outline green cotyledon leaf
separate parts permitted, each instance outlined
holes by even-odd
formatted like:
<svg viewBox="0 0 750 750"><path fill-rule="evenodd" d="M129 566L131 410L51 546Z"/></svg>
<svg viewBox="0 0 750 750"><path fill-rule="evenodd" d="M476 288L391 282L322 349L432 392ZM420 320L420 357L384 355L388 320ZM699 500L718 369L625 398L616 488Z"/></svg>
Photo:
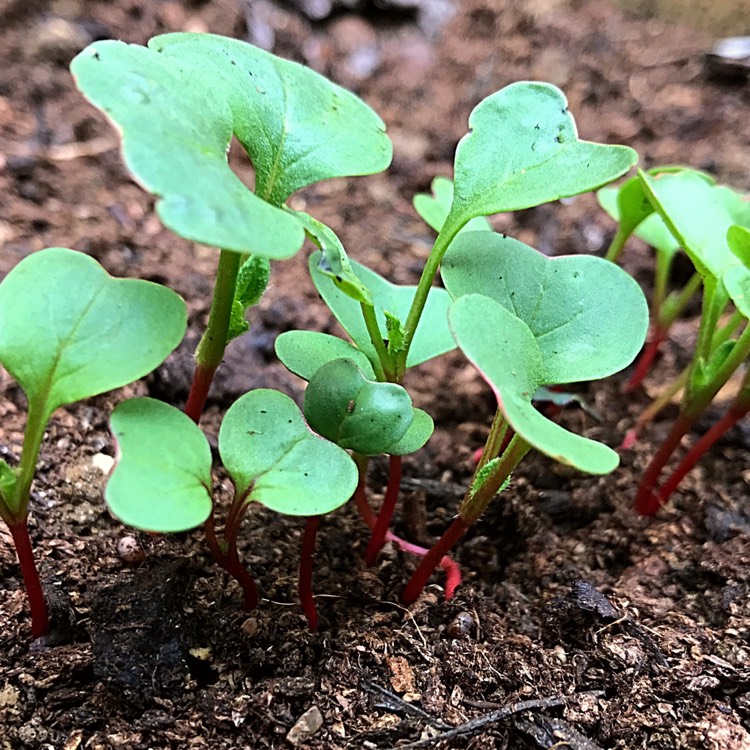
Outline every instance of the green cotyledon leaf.
<svg viewBox="0 0 750 750"><path fill-rule="evenodd" d="M454 198L444 227L449 228L461 226L474 217L523 209L595 189L618 178L637 162L637 155L632 149L622 146L610 146L580 140L564 94L553 85L537 82L518 82L510 85L483 100L473 111L469 119L470 132L459 142L455 157Z"/></svg>
<svg viewBox="0 0 750 750"><path fill-rule="evenodd" d="M619 267L603 259L586 255L549 258L517 240L490 232L472 232L459 235L446 253L441 271L446 288L454 299L470 294L480 294L493 299L522 321L531 332L541 355L541 379L532 392L532 397L538 386L570 383L606 377L622 369L634 359L643 344L648 324L648 308L644 295L637 283ZM476 326L480 332L486 330L484 321L477 317Z"/></svg>
<svg viewBox="0 0 750 750"><path fill-rule="evenodd" d="M71 67L77 86L89 101L105 113L121 134L123 158L128 169L143 188L158 197L156 211L165 226L185 238L224 249L282 259L294 255L304 243L304 232L299 223L286 212L255 195L231 170L227 161L227 150L237 123L238 111L233 106L211 63L198 57L168 57L152 49L108 40L91 44L73 60Z"/></svg>
<svg viewBox="0 0 750 750"><path fill-rule="evenodd" d="M351 344L336 336L312 331L288 331L282 333L276 338L274 346L277 355L284 365L292 372L305 380L309 381L318 369L329 362L338 359L351 359L367 378L375 381L376 377L370 361L365 354Z"/></svg>
<svg viewBox="0 0 750 750"><path fill-rule="evenodd" d="M223 463L233 480L238 494L244 495L247 502L257 502L275 511L289 515L311 516L325 514L346 503L355 491L359 474L353 460L345 450L312 432L306 424L298 408L290 398L275 390L259 389L242 396L227 412L219 432L219 448Z"/></svg>
<svg viewBox="0 0 750 750"><path fill-rule="evenodd" d="M183 412L168 404L151 398L139 398L123 402L114 409L110 422L118 448L117 463L105 489L105 499L112 514L126 525L152 532L169 533L185 531L202 524L210 514L212 506L211 453L207 439L197 425Z"/></svg>
<svg viewBox="0 0 750 750"><path fill-rule="evenodd" d="M373 174L386 169L391 161L392 147L381 118L358 97L308 68L297 63L280 58L245 42L209 34L175 33L154 37L148 47L168 59L200 64L205 79L222 94L232 109L234 134L247 151L256 170L256 193L272 204L280 206L296 190L319 181L335 177Z"/></svg>
<svg viewBox="0 0 750 750"><path fill-rule="evenodd" d="M184 301L167 287L141 280L112 278L91 256L64 248L50 248L29 255L9 273L0 285L0 361L25 391L31 407L47 417L58 407L123 386L147 374L162 362L179 344L186 329L187 312Z"/></svg>
<svg viewBox="0 0 750 750"><path fill-rule="evenodd" d="M449 314L450 325L459 347L492 387L498 400L498 404L508 422L518 435L533 447L557 461L593 474L603 474L612 471L619 462L617 453L605 445L570 432L542 415L532 404L532 397L538 387L549 383L543 354L534 334L525 322L494 299L478 294L469 294L459 298L452 304Z"/></svg>
<svg viewBox="0 0 750 750"><path fill-rule="evenodd" d="M320 255L318 251L310 256L309 269L314 284L328 307L359 349L375 364L379 361L364 321L360 304L338 288L333 279L319 269ZM419 327L416 332L408 355L407 366L412 367L452 350L455 346L448 327L446 313L451 299L444 289L431 288ZM351 261L351 268L371 294L380 329L384 339L387 335L386 311L399 320L405 321L417 287L394 285L378 274L355 261Z"/></svg>
<svg viewBox="0 0 750 750"><path fill-rule="evenodd" d="M322 366L312 377L305 392L304 413L309 425L320 434L344 448L353 450L364 455L387 453L405 436L414 418L414 412L411 399L403 387L393 383L369 381L351 359L337 359Z"/></svg>

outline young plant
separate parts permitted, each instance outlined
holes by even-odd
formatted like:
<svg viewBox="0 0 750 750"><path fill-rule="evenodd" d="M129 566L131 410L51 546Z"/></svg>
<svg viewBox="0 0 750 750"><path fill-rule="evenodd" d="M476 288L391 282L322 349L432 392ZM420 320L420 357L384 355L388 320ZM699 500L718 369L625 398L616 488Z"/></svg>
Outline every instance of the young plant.
<svg viewBox="0 0 750 750"><path fill-rule="evenodd" d="M221 248L208 325L197 348L195 373L185 411L194 422L199 423L214 374L231 339L248 329L244 314L258 299L268 281L269 261L290 258L302 247L307 224L283 205L296 190L329 178L376 173L388 167L392 148L381 119L360 99L311 70L240 41L207 34L168 34L151 39L147 48L113 41L96 42L78 55L71 65L77 84L86 97L110 118L122 135L123 161L138 182L158 198L156 210L164 225L185 238ZM214 541L213 507L206 522L207 540L214 556L248 591L247 574L239 572L234 515L227 520L225 553ZM227 151L233 137L243 146L255 170L254 190L247 188L228 166Z"/></svg>
<svg viewBox="0 0 750 750"><path fill-rule="evenodd" d="M488 229L485 215L524 208L593 189L623 174L635 161L634 151L623 147L612 147L579 141L562 92L547 84L521 83L507 87L479 104L470 117L471 132L462 140L456 152L455 189L450 180L438 179L433 184L433 196L420 196L415 202L419 213L439 233L417 288L397 288L347 258L335 237L318 238L319 253L312 256L309 267L319 293L353 341L353 346L319 334L292 332L278 337L277 352L286 366L312 383L321 369L325 373L343 358L355 362L363 374L368 367L375 379L402 383L407 369L453 348L444 314L449 302L443 290L431 287L446 252L465 237L478 235L472 229ZM384 503L365 556L372 563L385 538L397 496L400 473L400 457L391 450L391 473ZM639 331L647 316L635 316L622 333L630 359L622 354L614 370L602 365L601 377L626 365L643 342ZM419 574L424 581L438 562L446 566L445 553L457 536L438 545L424 559ZM411 583L405 599L421 589L422 584ZM456 584L453 576L445 590L448 597ZM638 287L628 280L630 300ZM490 452L501 448L494 435ZM475 318L473 325L478 336L483 329ZM528 398L544 385L546 381L537 383ZM367 519L369 509L365 501L362 515ZM362 457L358 461L363 470L367 463ZM616 278L629 278L618 270ZM409 550L424 555L425 550ZM616 455L607 449L610 459ZM518 450L518 439L512 449Z"/></svg>
<svg viewBox="0 0 750 750"><path fill-rule="evenodd" d="M668 335L672 325L701 287L701 275L696 271L682 288L670 291L673 261L680 248L678 241L651 205L645 193L641 177L635 176L616 188L604 188L597 193L600 204L618 223L618 228L606 255L607 259L616 263L628 239L634 235L653 247L655 251L656 263L653 294L651 302L651 326L647 344L626 386L626 390L632 390L640 386ZM679 167L660 167L647 171L648 176L659 178L661 192L674 192L678 201L687 175L702 179L709 185L715 185L715 181L707 174ZM726 208L739 223L744 215L750 222L750 203L745 202L740 194L722 185L711 192L723 201Z"/></svg>
<svg viewBox="0 0 750 750"><path fill-rule="evenodd" d="M124 402L113 411L111 423L121 456L106 488L105 497L111 512L125 524L148 531L165 533L183 531L205 524L207 539L214 557L243 587L245 610L254 609L259 600L254 580L238 558L237 539L243 516L254 501L285 515L315 517L328 513L349 500L357 484L357 469L346 451L311 432L291 398L271 389L257 389L243 396L226 412L219 434L219 453L233 484L234 494L221 538L216 535L213 518L213 489L210 446L202 431L187 415L170 405L151 399L136 399ZM317 618L308 575L314 537L306 530L300 593L311 630L317 629ZM317 526L317 517L310 526Z"/></svg>
<svg viewBox="0 0 750 750"><path fill-rule="evenodd" d="M702 312L696 345L692 360L685 373L676 379L677 387L667 388L670 395L683 387L680 411L669 434L646 468L637 492L635 507L640 514L652 515L665 503L684 477L710 445L748 412L750 405L747 374L743 379L740 390L725 416L710 429L688 452L670 476L660 484L661 475L683 438L707 409L721 388L750 355L750 336L748 294L750 290L750 217L741 197L706 180L703 175L687 170L679 173L679 190L675 186L675 175L639 173L640 185L646 200L642 207L645 214L657 213L694 265L702 286Z"/></svg>
<svg viewBox="0 0 750 750"><path fill-rule="evenodd" d="M145 375L162 362L181 340L186 328L186 306L179 296L167 288L146 281L111 278L92 257L64 248L51 248L32 254L19 263L0 284L0 362L23 389L28 402L28 414L20 463L15 467L0 459L0 515L7 525L14 540L32 616L32 636L39 637L49 630L48 612L29 537L27 523L32 482L46 426L56 408L123 386Z"/></svg>

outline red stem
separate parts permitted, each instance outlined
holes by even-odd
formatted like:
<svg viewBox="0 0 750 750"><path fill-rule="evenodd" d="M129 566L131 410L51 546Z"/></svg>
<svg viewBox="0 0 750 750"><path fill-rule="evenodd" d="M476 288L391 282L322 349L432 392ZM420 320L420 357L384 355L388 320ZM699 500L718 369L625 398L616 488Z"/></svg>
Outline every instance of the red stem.
<svg viewBox="0 0 750 750"><path fill-rule="evenodd" d="M240 561L236 543L239 527L246 506L243 502L243 509L232 514L233 525L225 527L224 536L227 548L226 553L222 550L215 533L215 517L213 511L204 524L204 531L209 548L216 563L236 580L243 592L243 608L246 612L257 608L259 597L254 579Z"/></svg>
<svg viewBox="0 0 750 750"><path fill-rule="evenodd" d="M648 373L661 347L668 335L668 330L657 327L653 327L650 331L646 344L640 356L633 372L623 388L624 392L630 392L641 386L642 382Z"/></svg>
<svg viewBox="0 0 750 750"><path fill-rule="evenodd" d="M402 476L402 461L401 456L390 455L389 477L384 500L372 532L370 540L364 557L365 565L370 568L375 564L379 553L386 541L386 535L389 528L396 505L400 489Z"/></svg>
<svg viewBox="0 0 750 750"><path fill-rule="evenodd" d="M434 570L448 552L469 527L458 515L451 525L432 548L428 551L407 584L401 596L402 603L406 605L412 604L422 592ZM446 582L446 599L448 599L448 587Z"/></svg>
<svg viewBox="0 0 750 750"><path fill-rule="evenodd" d="M440 566L444 571L446 575L445 592L444 597L446 601L450 600L461 582L462 578L460 567L447 555L440 560ZM363 479L361 479L354 494L355 504L361 516L370 529L374 528L376 521L376 517L366 498ZM421 546L409 542L388 530L385 538L387 542L393 542L401 551L421 557L425 556L429 550Z"/></svg>
<svg viewBox="0 0 750 750"><path fill-rule="evenodd" d="M740 405L734 404L691 448L668 479L660 488L657 495L658 507L665 504L684 478L694 467L703 455L716 441L750 412L750 403Z"/></svg>
<svg viewBox="0 0 750 750"><path fill-rule="evenodd" d="M643 475L638 488L634 507L637 513L644 515L654 515L658 510L661 504L655 490L660 476L665 466L678 446L693 424L696 419L687 417L681 413L675 421L669 434L657 452L652 458Z"/></svg>
<svg viewBox="0 0 750 750"><path fill-rule="evenodd" d="M190 391L184 411L196 424L199 424L205 406L212 381L217 368L215 367L203 367L197 363Z"/></svg>
<svg viewBox="0 0 750 750"><path fill-rule="evenodd" d="M8 525L13 539L24 582L32 618L32 637L37 638L49 632L49 615L33 553L25 517L22 521Z"/></svg>
<svg viewBox="0 0 750 750"><path fill-rule="evenodd" d="M314 633L318 631L319 621L312 587L313 569L313 561L316 536L321 520L321 516L313 516L306 519L302 542L298 586L299 596L308 624L309 630Z"/></svg>

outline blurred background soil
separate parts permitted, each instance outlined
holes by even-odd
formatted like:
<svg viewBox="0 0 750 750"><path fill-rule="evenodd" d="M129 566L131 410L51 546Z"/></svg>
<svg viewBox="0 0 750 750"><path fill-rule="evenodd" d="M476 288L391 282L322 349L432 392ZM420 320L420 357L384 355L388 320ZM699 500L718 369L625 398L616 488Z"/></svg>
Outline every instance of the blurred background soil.
<svg viewBox="0 0 750 750"><path fill-rule="evenodd" d="M385 175L316 184L291 200L337 230L351 256L399 283L415 283L433 238L410 205L435 175L451 175L453 153L471 110L483 97L516 80L547 80L565 90L582 138L634 146L644 166L678 163L704 169L737 188L750 191L750 85L746 68L706 57L721 35L750 33L748 0L606 2L602 0L168 0L0 0L0 277L28 254L47 246L68 246L94 255L111 273L165 282L187 299L192 323L186 344L146 382L55 413L44 445L29 525L56 619L52 639L30 646L29 622L18 567L9 538L0 528L0 746L1 750L133 748L391 748L523 700L559 698L432 747L509 748L557 747L739 750L750 747L750 516L747 424L730 431L655 520L637 519L630 509L639 475L674 414L664 414L611 477L584 477L538 456L528 458L510 488L455 550L465 579L453 601L442 603L440 575L409 611L398 605L398 595L415 562L388 548L370 571L360 562L368 531L350 507L332 514L319 535L315 582L322 625L319 635L308 634L294 595L301 522L254 509L243 528L242 553L258 579L264 601L257 613L242 613L238 589L211 562L199 533L159 538L126 531L108 516L102 500L102 457L115 454L106 419L114 403L129 395L150 394L181 405L189 383L192 351L207 314L217 252L173 237L155 218L152 201L123 170L114 131L76 90L66 65L92 39L117 38L140 44L163 31L205 31L243 38L312 67L360 94L387 122L396 155ZM398 532L424 543L447 527L471 471L471 455L486 435L493 407L491 393L457 354L414 370L407 385L440 426L427 447L405 462L404 509L395 520ZM337 332L306 274L306 251L275 267L270 291L253 315L251 333L232 344L213 391L205 428L215 436L225 407L251 387L278 387L299 399L303 385L276 362L272 343L279 332L300 327ZM603 253L615 229L591 195L493 219L494 226L548 253ZM569 427L616 447L649 397L621 395L621 377L581 389L602 420L572 408L560 415ZM0 453L11 462L21 451L25 403L19 388L0 370ZM687 361L695 318L681 323L645 390L651 394ZM626 266L648 288L652 258L636 243L626 251ZM376 460L371 472L371 497L379 502L387 466ZM247 157L234 148L229 156L240 177L253 179Z"/></svg>

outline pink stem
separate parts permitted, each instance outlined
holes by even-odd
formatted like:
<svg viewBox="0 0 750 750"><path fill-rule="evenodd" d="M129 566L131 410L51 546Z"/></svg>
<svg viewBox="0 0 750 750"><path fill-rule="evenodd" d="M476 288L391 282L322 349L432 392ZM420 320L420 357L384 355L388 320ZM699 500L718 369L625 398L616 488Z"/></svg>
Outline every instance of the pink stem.
<svg viewBox="0 0 750 750"><path fill-rule="evenodd" d="M438 562L446 574L445 593L445 601L450 600L461 582L462 577L460 567L447 554ZM370 529L374 528L376 521L376 517L366 498L363 479L361 479L354 496L356 506L361 516ZM411 543L398 536L389 530L385 538L387 542L393 542L403 552L423 557L430 552L427 548Z"/></svg>
<svg viewBox="0 0 750 750"><path fill-rule="evenodd" d="M631 376L623 388L624 392L630 392L641 386L642 382L648 373L661 347L668 335L668 331L658 327L653 327L651 330L646 344L639 358L635 368Z"/></svg>
<svg viewBox="0 0 750 750"><path fill-rule="evenodd" d="M49 615L33 553L26 518L16 523L8 524L14 543L23 578L32 619L32 637L37 638L49 632Z"/></svg>
<svg viewBox="0 0 750 750"><path fill-rule="evenodd" d="M424 556L420 564L408 582L401 596L402 603L406 605L412 604L422 592L434 570L442 559L469 527L458 515L451 525L438 541ZM446 599L450 598L448 594L448 587L446 583Z"/></svg>
<svg viewBox="0 0 750 750"><path fill-rule="evenodd" d="M665 504L684 478L695 466L703 455L716 441L750 412L750 403L742 405L735 404L691 447L670 477L659 489L657 496L659 507Z"/></svg>
<svg viewBox="0 0 750 750"><path fill-rule="evenodd" d="M401 456L395 456L391 455L389 477L388 483L384 500L372 532L371 537L364 558L366 566L371 567L375 564L378 554L385 543L387 534L396 505L401 485L402 471L402 461Z"/></svg>
<svg viewBox="0 0 750 750"><path fill-rule="evenodd" d="M635 511L642 515L654 515L658 510L661 504L655 490L660 476L665 466L685 435L689 431L695 420L680 414L675 421L669 434L657 452L652 458L642 477L636 494Z"/></svg>
<svg viewBox="0 0 750 750"><path fill-rule="evenodd" d="M306 519L302 543L298 584L299 597L308 623L309 630L314 633L318 631L319 620L312 588L313 562L316 535L320 524L321 516L313 516Z"/></svg>

